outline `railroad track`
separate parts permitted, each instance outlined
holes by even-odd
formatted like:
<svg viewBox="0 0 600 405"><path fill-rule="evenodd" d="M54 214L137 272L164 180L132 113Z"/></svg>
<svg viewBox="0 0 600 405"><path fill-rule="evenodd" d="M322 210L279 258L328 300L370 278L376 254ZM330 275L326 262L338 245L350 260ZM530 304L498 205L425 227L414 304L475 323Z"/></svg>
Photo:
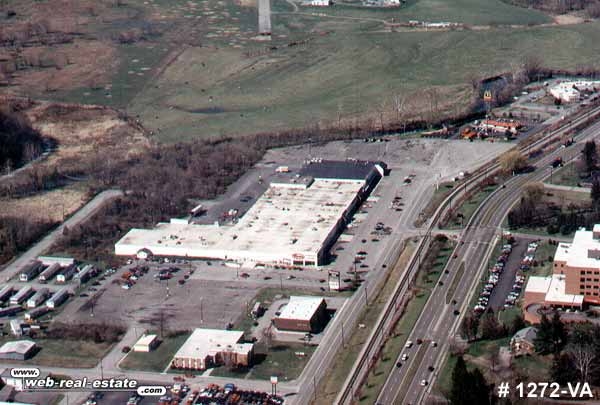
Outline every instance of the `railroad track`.
<svg viewBox="0 0 600 405"><path fill-rule="evenodd" d="M393 319L396 311L411 281L417 273L421 255L428 250L431 240L431 235L438 225L440 220L446 212L451 201L462 194L466 194L475 187L483 180L500 169L500 165L496 160L491 163L485 165L467 179L444 200L429 222L425 236L420 242L406 270L396 285L393 292L368 339L335 401L336 404L350 404L354 399L355 391L359 389L366 377L373 359L375 359L391 330L394 325ZM575 118L552 130L530 144L516 146L521 153L550 145L554 140L563 136L570 129L586 122L600 113L600 105L581 113ZM517 178L516 187L520 187L526 182L531 181L530 177ZM473 220L479 221L474 213L465 230L466 231L477 225L472 224ZM545 156L539 158L534 162L544 162ZM489 200L496 193L492 193L484 202ZM501 201L493 204L496 205L501 204ZM491 210L487 212L495 212Z"/></svg>

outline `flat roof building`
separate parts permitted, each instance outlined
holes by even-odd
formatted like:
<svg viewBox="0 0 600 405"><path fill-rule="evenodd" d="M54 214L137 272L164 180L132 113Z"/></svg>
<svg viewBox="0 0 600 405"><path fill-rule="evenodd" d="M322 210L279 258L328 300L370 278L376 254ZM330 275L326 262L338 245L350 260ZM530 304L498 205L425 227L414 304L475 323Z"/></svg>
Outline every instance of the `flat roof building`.
<svg viewBox="0 0 600 405"><path fill-rule="evenodd" d="M277 329L281 330L318 333L324 328L327 322L327 305L323 297L299 296L291 296L289 301L281 311L279 315L274 318L273 322Z"/></svg>
<svg viewBox="0 0 600 405"><path fill-rule="evenodd" d="M153 334L148 334L142 336L135 344L133 347L133 352L150 352L156 347L158 342L157 335Z"/></svg>
<svg viewBox="0 0 600 405"><path fill-rule="evenodd" d="M385 164L378 162L349 161L343 162L312 160L305 165L298 176L280 174L280 178L271 182L270 186L248 211L233 225L204 225L173 222L159 224L152 230L132 229L115 245L115 254L145 258L149 255L215 259L236 262L240 264L270 264L286 266L319 266L328 260L329 250L350 219L356 209L360 205L387 170Z"/></svg>
<svg viewBox="0 0 600 405"><path fill-rule="evenodd" d="M559 243L554 258L552 275L547 277L530 277L525 290L525 301L524 310L533 303L552 306L559 306L582 309L585 304L600 305L600 224L596 224L590 232L582 228L576 232L571 243Z"/></svg>
<svg viewBox="0 0 600 405"><path fill-rule="evenodd" d="M197 328L180 348L175 355L171 363L171 368L184 369L203 370L207 368L223 365L228 366L247 366L251 364L253 352L253 343L240 343L243 339L244 332L212 329L205 329Z"/></svg>
<svg viewBox="0 0 600 405"><path fill-rule="evenodd" d="M549 93L554 97L564 102L572 102L580 100L582 90L583 91L595 91L596 89L600 89L600 81L590 81L581 80L577 81L570 81L562 82L550 88Z"/></svg>
<svg viewBox="0 0 600 405"><path fill-rule="evenodd" d="M34 352L36 348L35 342L28 340L20 340L16 341L12 341L6 343L0 347L0 359L5 360L25 360L31 357Z"/></svg>

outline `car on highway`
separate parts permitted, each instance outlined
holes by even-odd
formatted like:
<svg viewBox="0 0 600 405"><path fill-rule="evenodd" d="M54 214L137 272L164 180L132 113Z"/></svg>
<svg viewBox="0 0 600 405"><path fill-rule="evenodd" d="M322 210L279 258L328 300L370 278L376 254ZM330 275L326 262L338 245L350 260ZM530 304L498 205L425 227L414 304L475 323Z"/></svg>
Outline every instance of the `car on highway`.
<svg viewBox="0 0 600 405"><path fill-rule="evenodd" d="M423 386L427 386L428 384L427 380L421 380L420 385Z"/></svg>
<svg viewBox="0 0 600 405"><path fill-rule="evenodd" d="M407 353L404 353L401 358L402 361L404 361L408 360L408 356L409 357Z"/></svg>
<svg viewBox="0 0 600 405"><path fill-rule="evenodd" d="M431 344L432 347L437 347L437 342L436 341L432 341Z"/></svg>
<svg viewBox="0 0 600 405"><path fill-rule="evenodd" d="M402 366L402 362L397 362L396 365L397 368L400 368Z"/></svg>
<svg viewBox="0 0 600 405"><path fill-rule="evenodd" d="M405 344L405 348L411 348L413 344L414 343L410 340L408 340Z"/></svg>

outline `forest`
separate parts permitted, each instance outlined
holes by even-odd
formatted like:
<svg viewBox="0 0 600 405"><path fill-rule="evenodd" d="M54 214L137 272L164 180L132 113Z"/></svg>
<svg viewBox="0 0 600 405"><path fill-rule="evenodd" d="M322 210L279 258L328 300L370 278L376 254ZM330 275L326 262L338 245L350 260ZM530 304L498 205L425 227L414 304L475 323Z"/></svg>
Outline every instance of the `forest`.
<svg viewBox="0 0 600 405"><path fill-rule="evenodd" d="M0 170L3 174L11 171L36 158L43 152L44 146L44 140L40 134L29 126L25 119L19 113L0 108Z"/></svg>

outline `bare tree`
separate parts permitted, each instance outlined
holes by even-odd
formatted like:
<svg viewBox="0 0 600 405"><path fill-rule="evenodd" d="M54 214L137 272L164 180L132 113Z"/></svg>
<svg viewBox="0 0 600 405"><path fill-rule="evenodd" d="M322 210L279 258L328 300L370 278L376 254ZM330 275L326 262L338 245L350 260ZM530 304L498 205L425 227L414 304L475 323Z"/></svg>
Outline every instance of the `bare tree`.
<svg viewBox="0 0 600 405"><path fill-rule="evenodd" d="M398 122L400 121L400 117L403 116L406 101L406 97L400 94L398 94L394 96L393 104L395 113L396 113L396 121Z"/></svg>
<svg viewBox="0 0 600 405"><path fill-rule="evenodd" d="M591 343L587 342L585 343L581 343L569 345L567 348L567 352L571 355L574 361L575 366L578 371L580 375L581 381L589 381L589 377L592 367L594 364L597 356L594 347Z"/></svg>
<svg viewBox="0 0 600 405"><path fill-rule="evenodd" d="M272 342L273 336L272 325L269 325L267 328L263 329L262 334L263 341L266 347L267 352L269 352Z"/></svg>
<svg viewBox="0 0 600 405"><path fill-rule="evenodd" d="M502 155L499 159L500 165L504 171L509 172L514 172L519 170L525 167L526 163L526 158L520 152L516 151L511 151Z"/></svg>
<svg viewBox="0 0 600 405"><path fill-rule="evenodd" d="M544 185L539 182L532 182L526 183L523 187L523 196L533 201L537 201L543 196L544 192Z"/></svg>

